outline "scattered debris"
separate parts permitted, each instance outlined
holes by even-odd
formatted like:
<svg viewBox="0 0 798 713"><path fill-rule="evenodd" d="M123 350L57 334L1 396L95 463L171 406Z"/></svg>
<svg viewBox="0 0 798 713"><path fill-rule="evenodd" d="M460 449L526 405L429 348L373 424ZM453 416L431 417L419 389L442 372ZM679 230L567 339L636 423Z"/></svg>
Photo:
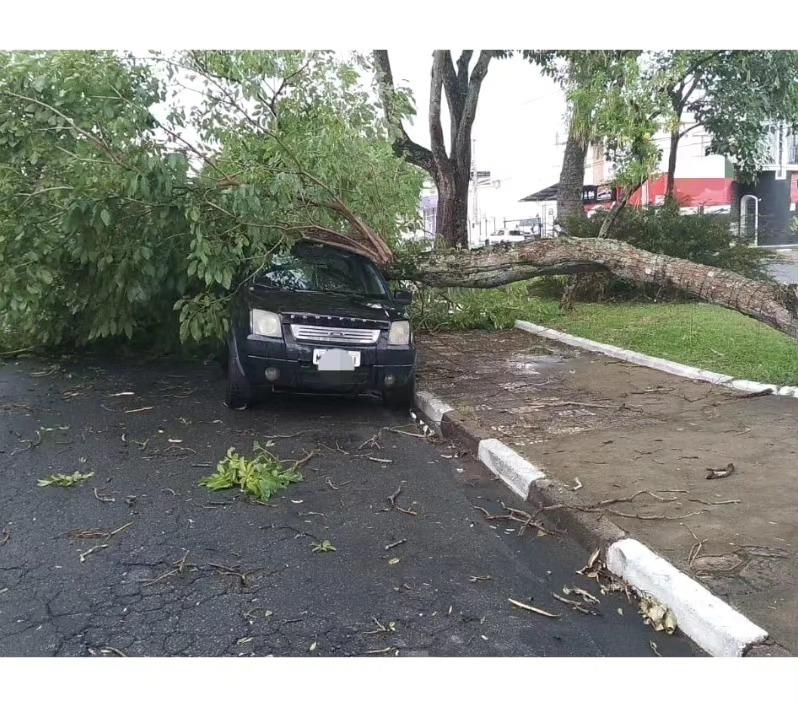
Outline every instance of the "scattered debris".
<svg viewBox="0 0 798 713"><path fill-rule="evenodd" d="M576 587L570 587L564 586L562 590L565 595L577 595L586 603L596 605L600 604L600 600L590 593L583 589Z"/></svg>
<svg viewBox="0 0 798 713"><path fill-rule="evenodd" d="M651 649L655 654L656 656L661 657L661 655L658 650L657 644L653 641L649 640L649 645Z"/></svg>
<svg viewBox="0 0 798 713"><path fill-rule="evenodd" d="M106 503L111 502L115 502L115 498L112 497L102 496L98 493L98 487L93 489L94 496L98 501Z"/></svg>
<svg viewBox="0 0 798 713"><path fill-rule="evenodd" d="M94 537L105 537L106 543L95 546L84 552L79 553L80 562L84 563L89 555L95 552L108 547L107 541L135 523L131 521L110 532L106 533L97 531L98 532L89 531L88 535L84 532L78 534L80 535Z"/></svg>
<svg viewBox="0 0 798 713"><path fill-rule="evenodd" d="M568 604L574 610L587 615L600 615L596 610L586 608L581 602L567 598L552 592L552 596L559 601Z"/></svg>
<svg viewBox="0 0 798 713"><path fill-rule="evenodd" d="M387 648L376 650L371 650L363 652L363 655L374 655L388 653L395 651L398 653L398 648L391 646L385 647Z"/></svg>
<svg viewBox="0 0 798 713"><path fill-rule="evenodd" d="M333 483L328 476L325 480L326 484L333 490L337 490L342 487L352 482L351 480L342 482L337 485Z"/></svg>
<svg viewBox="0 0 798 713"><path fill-rule="evenodd" d="M388 562L389 566L393 566L397 564L401 561L399 557L395 557L388 560Z"/></svg>
<svg viewBox="0 0 798 713"><path fill-rule="evenodd" d="M570 488L571 491L575 492L581 489L583 486L579 478L577 476L573 479L575 484L574 487Z"/></svg>
<svg viewBox="0 0 798 713"><path fill-rule="evenodd" d="M239 568L229 567L228 566L214 563L208 563L208 566L218 570L224 575L238 577L242 586L245 587L248 585L247 578L247 573L241 572Z"/></svg>
<svg viewBox="0 0 798 713"><path fill-rule="evenodd" d="M121 392L115 393L108 395L111 397L125 397L134 396L135 394L134 392L130 391L123 391Z"/></svg>
<svg viewBox="0 0 798 713"><path fill-rule="evenodd" d="M380 463L390 464L393 463L393 460L389 459L378 458L370 456L366 456L368 460L375 462Z"/></svg>
<svg viewBox="0 0 798 713"><path fill-rule="evenodd" d="M61 487L72 487L94 476L94 472L90 472L82 475L79 471L75 471L72 475L54 474L43 479L39 479L37 483L39 487L45 487L53 485Z"/></svg>
<svg viewBox="0 0 798 713"><path fill-rule="evenodd" d="M477 575L475 576L473 575L469 577L469 582L474 583L482 581L489 581L493 578L489 575Z"/></svg>
<svg viewBox="0 0 798 713"><path fill-rule="evenodd" d="M715 479L720 479L728 477L735 472L735 467L733 463L729 463L725 468L705 468L708 472L706 479L712 480Z"/></svg>
<svg viewBox="0 0 798 713"><path fill-rule="evenodd" d="M403 508L396 504L396 500L403 490L400 485L394 493L387 498L389 503L390 507L381 509L384 511L388 511L395 510L409 515L416 516L419 514L414 511L407 509Z"/></svg>
<svg viewBox="0 0 798 713"><path fill-rule="evenodd" d="M3 537L0 540L0 546L6 545L10 540L11 536L11 532L7 528L3 528L2 533Z"/></svg>
<svg viewBox="0 0 798 713"><path fill-rule="evenodd" d="M125 414L129 414L142 412L151 410L155 407L151 406L144 406L146 407L142 407L134 409L129 409L124 411Z"/></svg>
<svg viewBox="0 0 798 713"><path fill-rule="evenodd" d="M642 596L639 602L640 611L645 622L651 625L655 631L664 631L670 635L674 633L677 627L676 617L671 610L647 596Z"/></svg>
<svg viewBox="0 0 798 713"><path fill-rule="evenodd" d="M407 542L407 541L406 537L395 542L389 544L384 547L386 551L403 544Z"/></svg>
<svg viewBox="0 0 798 713"><path fill-rule="evenodd" d="M509 520L522 523L522 527L518 530L518 536L522 536L528 527L532 527L536 529L539 534L548 535L554 535L557 533L546 527L540 520L535 519L533 515L523 510L513 508L501 503L502 506L506 512L502 514L497 514L493 515L486 509L480 506L472 506L483 514L484 519L489 521L500 520Z"/></svg>
<svg viewBox="0 0 798 713"><path fill-rule="evenodd" d="M200 484L215 491L237 487L257 500L266 501L276 493L302 480L302 474L296 471L299 461L288 470L278 460L255 441L253 448L255 455L251 460L235 452L235 448L230 448L225 458L218 464L216 473L201 480Z"/></svg>
<svg viewBox="0 0 798 713"><path fill-rule="evenodd" d="M325 539L321 543L317 543L313 544L312 549L312 553L320 552L324 553L329 552L335 552L336 548L332 544L330 541Z"/></svg>
<svg viewBox="0 0 798 713"><path fill-rule="evenodd" d="M383 625L376 617L377 616L372 616L372 619L378 628L376 630L363 632L364 635L387 634L394 633L396 630L396 625L394 621L389 622L387 626Z"/></svg>
<svg viewBox="0 0 798 713"><path fill-rule="evenodd" d="M185 564L190 551L186 550L182 558L174 563L175 568L153 579L147 580L140 580L143 584L143 586L149 586L176 574L182 575L186 567L191 567L196 570L196 567L191 564Z"/></svg>
<svg viewBox="0 0 798 713"><path fill-rule="evenodd" d="M510 598L508 598L508 601L515 606L519 608L539 614L549 618L559 618L562 616L559 614L555 614L539 608L518 601Z"/></svg>
<svg viewBox="0 0 798 713"><path fill-rule="evenodd" d="M118 657L127 657L127 655L117 648L109 646L105 646L99 649L102 654L112 654Z"/></svg>
<svg viewBox="0 0 798 713"><path fill-rule="evenodd" d="M309 650L309 652L312 652L316 650L317 646L317 642L315 641L310 645Z"/></svg>

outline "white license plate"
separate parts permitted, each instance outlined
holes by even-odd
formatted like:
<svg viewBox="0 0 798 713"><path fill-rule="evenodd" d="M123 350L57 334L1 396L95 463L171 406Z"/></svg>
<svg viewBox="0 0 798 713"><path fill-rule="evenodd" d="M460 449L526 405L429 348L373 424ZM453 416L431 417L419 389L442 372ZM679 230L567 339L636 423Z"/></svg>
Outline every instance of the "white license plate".
<svg viewBox="0 0 798 713"><path fill-rule="evenodd" d="M337 349L314 349L313 356L313 362L317 367L319 371L351 371L360 366L361 353L358 351L348 351Z"/></svg>

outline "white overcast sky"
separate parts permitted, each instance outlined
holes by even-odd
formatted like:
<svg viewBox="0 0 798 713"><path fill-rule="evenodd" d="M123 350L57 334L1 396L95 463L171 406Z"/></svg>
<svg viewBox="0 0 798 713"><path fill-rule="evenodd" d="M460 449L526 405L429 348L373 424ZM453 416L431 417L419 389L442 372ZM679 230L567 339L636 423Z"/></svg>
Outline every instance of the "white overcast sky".
<svg viewBox="0 0 798 713"><path fill-rule="evenodd" d="M518 57L491 61L488 73L482 85L472 137L475 141L477 169L491 171L491 179L502 179L502 191L513 195L518 192L517 199L554 183L558 180L563 148L555 144L556 140L562 141L565 104L563 93L551 79L541 75L536 67ZM406 128L411 137L419 143L429 147L428 114L431 54L423 50L398 49L389 51L395 84L410 86L414 94L417 114L412 124L406 121ZM448 135L448 117L443 120L444 133Z"/></svg>

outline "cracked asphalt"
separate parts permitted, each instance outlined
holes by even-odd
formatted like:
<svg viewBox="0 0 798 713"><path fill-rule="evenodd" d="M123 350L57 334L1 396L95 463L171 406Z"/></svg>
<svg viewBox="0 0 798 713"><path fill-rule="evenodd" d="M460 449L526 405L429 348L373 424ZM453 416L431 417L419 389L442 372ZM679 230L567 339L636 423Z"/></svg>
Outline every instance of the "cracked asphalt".
<svg viewBox="0 0 798 713"><path fill-rule="evenodd" d="M280 396L249 411L231 412L221 402L223 375L217 366L88 359L76 364L24 360L0 366L0 654L5 656L162 655L421 656L654 656L652 640L661 656L700 654L684 637L654 633L622 594L601 596L591 581L577 574L589 555L566 537L517 533L518 523L485 520L477 506L496 514L504 503L525 507L455 444L425 440L407 417L385 409L376 399ZM248 455L256 439L282 458L295 460L319 452L301 467L305 478L263 505L254 504L238 491L212 492L198 485L231 446ZM600 595L599 616L583 615L550 596L570 584ZM37 487L37 479L78 470L95 476L74 488ZM555 620L511 606L509 597L560 615ZM314 543L330 539L336 552L313 552ZM414 515L390 507L388 498L400 488L395 504Z"/></svg>

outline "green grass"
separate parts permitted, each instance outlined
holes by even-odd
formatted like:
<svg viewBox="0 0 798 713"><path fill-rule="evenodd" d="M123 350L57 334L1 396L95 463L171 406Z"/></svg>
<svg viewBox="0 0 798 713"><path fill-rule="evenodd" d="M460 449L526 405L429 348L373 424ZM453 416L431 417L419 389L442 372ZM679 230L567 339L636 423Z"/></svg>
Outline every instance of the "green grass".
<svg viewBox="0 0 798 713"><path fill-rule="evenodd" d="M448 331L474 329L504 329L512 327L516 319L523 319L594 340L741 378L783 385L798 385L798 342L765 325L732 311L709 305L694 303L576 303L573 312L562 314L555 299L530 295L528 284L518 283L502 289L464 289L430 292L414 305L413 321L420 331Z"/></svg>

